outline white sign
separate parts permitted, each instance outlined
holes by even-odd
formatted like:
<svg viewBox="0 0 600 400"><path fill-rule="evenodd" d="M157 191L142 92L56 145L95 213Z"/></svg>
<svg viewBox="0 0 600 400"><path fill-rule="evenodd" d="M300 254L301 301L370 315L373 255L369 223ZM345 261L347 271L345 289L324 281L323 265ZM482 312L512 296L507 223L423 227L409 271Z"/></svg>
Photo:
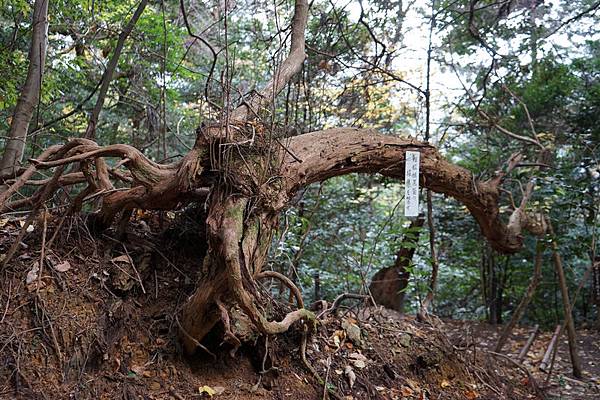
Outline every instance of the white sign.
<svg viewBox="0 0 600 400"><path fill-rule="evenodd" d="M419 212L419 174L420 152L408 151L405 154L405 196L404 200L405 204L405 216L412 217L418 216Z"/></svg>

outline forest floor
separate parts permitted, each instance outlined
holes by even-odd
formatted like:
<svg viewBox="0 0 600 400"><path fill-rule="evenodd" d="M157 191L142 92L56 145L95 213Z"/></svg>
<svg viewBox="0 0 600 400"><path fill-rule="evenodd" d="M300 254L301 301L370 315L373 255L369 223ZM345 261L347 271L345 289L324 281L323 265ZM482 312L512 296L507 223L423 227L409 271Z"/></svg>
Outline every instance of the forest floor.
<svg viewBox="0 0 600 400"><path fill-rule="evenodd" d="M542 332L538 334L523 362L524 366L529 370L540 386L544 386L546 394L549 399L586 399L593 400L600 399L600 334L597 330L577 329L578 352L582 362L583 374L583 379L574 379L570 359L568 341L565 333L561 337L550 378L547 382L548 374L539 370L539 366L550 342L553 332ZM486 323L470 321L447 320L445 324L449 336L454 343L469 343L478 348L487 349L494 347L502 330L502 326L494 326ZM503 353L516 360L520 352L532 331L532 327L516 327L503 349Z"/></svg>
<svg viewBox="0 0 600 400"><path fill-rule="evenodd" d="M523 399L544 398L539 386L545 377L534 369L550 337L546 332L537 340L523 369L506 359L486 351L497 332L494 328L472 322L442 321L434 317L424 322L381 309L357 307L343 310L322 320L306 342L300 326L269 340L259 337L248 337L236 354L230 356L228 345L221 345L218 333L203 342L212 353L200 352L192 358L182 357L178 342L180 308L194 288L206 246L192 215L136 220L124 239L116 239L115 231L93 236L80 218L66 218L59 229L60 218L49 215L37 220L22 239L20 249L1 272L0 303L0 399L202 399L323 399L327 391L332 399ZM554 375L547 393L554 398L599 399L597 362L600 358L598 335L581 335L587 384L572 380L568 374L568 359L563 344L559 351ZM24 218L0 218L0 259L5 257L26 223ZM526 329L517 329L507 348L512 357L528 334ZM306 364L301 357L302 343L306 343Z"/></svg>

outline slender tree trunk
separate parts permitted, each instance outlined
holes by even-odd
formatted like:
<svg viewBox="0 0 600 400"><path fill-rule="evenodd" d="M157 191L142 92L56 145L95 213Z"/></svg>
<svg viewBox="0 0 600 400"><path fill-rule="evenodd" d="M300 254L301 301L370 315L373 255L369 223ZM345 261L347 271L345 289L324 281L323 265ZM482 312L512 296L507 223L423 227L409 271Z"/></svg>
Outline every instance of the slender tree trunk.
<svg viewBox="0 0 600 400"><path fill-rule="evenodd" d="M121 32L117 41L115 48L101 79L101 84L95 106L91 113L84 137L90 139L94 139L96 134L96 129L100 113L104 105L104 102L114 73L118 64L119 59L126 40L132 31L143 12L149 0L141 0L133 15Z"/></svg>
<svg viewBox="0 0 600 400"><path fill-rule="evenodd" d="M26 142L29 125L34 111L39 101L47 49L48 19L48 0L35 0L32 21L32 38L28 56L29 64L26 80L14 111L10 129L3 156L0 162L0 176L8 176L13 174L22 160Z"/></svg>
<svg viewBox="0 0 600 400"><path fill-rule="evenodd" d="M512 331L523 315L527 307L532 299L540 279L543 256L543 244L538 240L536 247L536 254L534 264L534 269L532 277L525 294L514 312L510 321L503 330L494 350L496 352L501 352L503 347Z"/></svg>
<svg viewBox="0 0 600 400"><path fill-rule="evenodd" d="M432 270L429 285L429 290L420 308L418 315L419 319L423 319L427 315L429 307L432 306L436 288L439 269L439 265L435 245L435 229L433 217L433 211L431 191L427 189L427 218L429 234L430 255Z"/></svg>
<svg viewBox="0 0 600 400"><path fill-rule="evenodd" d="M504 266L501 271L501 275L499 281L497 299L496 297L497 320L498 325L503 323L502 313L503 311L503 300L504 291L510 275L511 259L510 255L506 255Z"/></svg>
<svg viewBox="0 0 600 400"><path fill-rule="evenodd" d="M405 300L405 291L408 285L410 275L409 268L416 249L421 229L424 223L424 218L418 218L412 221L408 229L408 234L403 238L394 263L391 267L384 268L378 271L373 277L369 290L376 303L382 305L387 308L402 312Z"/></svg>
<svg viewBox="0 0 600 400"><path fill-rule="evenodd" d="M595 256L593 261L594 265L593 266L592 290L593 294L592 294L596 308L596 329L600 331L600 257Z"/></svg>
<svg viewBox="0 0 600 400"><path fill-rule="evenodd" d="M581 360L579 358L576 333L572 316L572 312L566 279L562 262L551 221L547 218L547 223L549 232L552 237L552 242L553 258L560 286L563 303L569 346L570 356L573 369L573 375L577 378L582 378L582 373Z"/></svg>
<svg viewBox="0 0 600 400"><path fill-rule="evenodd" d="M489 321L489 309L488 305L489 297L488 272L488 268L487 253L488 255L487 243L484 243L481 250L480 276L481 285L482 303L484 305L485 319Z"/></svg>
<svg viewBox="0 0 600 400"><path fill-rule="evenodd" d="M488 263L489 296L488 300L489 316L489 324L496 325L498 321L497 299L498 293L498 283L496 265L496 261L492 249L491 250L488 245L488 255L487 259Z"/></svg>

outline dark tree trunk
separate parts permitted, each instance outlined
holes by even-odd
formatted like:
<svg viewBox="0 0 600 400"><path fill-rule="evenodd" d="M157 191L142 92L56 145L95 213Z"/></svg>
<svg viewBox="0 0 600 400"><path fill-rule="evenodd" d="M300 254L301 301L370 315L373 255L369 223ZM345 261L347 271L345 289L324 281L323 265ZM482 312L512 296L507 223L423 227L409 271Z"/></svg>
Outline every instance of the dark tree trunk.
<svg viewBox="0 0 600 400"><path fill-rule="evenodd" d="M141 0L133 15L119 35L116 45L101 79L101 84L96 103L91 113L84 137L90 139L95 138L100 112L102 111L107 93L119 60L123 48L126 40L132 31L138 20L142 14L149 0Z"/></svg>
<svg viewBox="0 0 600 400"><path fill-rule="evenodd" d="M572 314L572 310L566 278L561 257L559 251L552 225L549 219L547 221L548 229L552 239L551 243L553 258L561 292L565 317L565 327L566 325L571 360L573 369L573 375L577 378L582 378L582 371L581 362L578 351L578 347L576 333Z"/></svg>
<svg viewBox="0 0 600 400"><path fill-rule="evenodd" d="M489 297L488 300L488 312L489 318L488 323L495 325L497 324L499 319L498 310L497 305L498 307L498 284L497 269L496 260L493 253L493 250L488 247L487 248L487 266L488 288Z"/></svg>
<svg viewBox="0 0 600 400"><path fill-rule="evenodd" d="M424 219L420 217L412 221L408 229L409 234L404 237L400 245L400 250L397 252L395 261L392 266L379 270L373 277L369 289L376 303L382 305L387 308L402 312L405 300L405 291L408 285L410 274L408 269L411 265L418 241L420 233L420 229L424 223Z"/></svg>

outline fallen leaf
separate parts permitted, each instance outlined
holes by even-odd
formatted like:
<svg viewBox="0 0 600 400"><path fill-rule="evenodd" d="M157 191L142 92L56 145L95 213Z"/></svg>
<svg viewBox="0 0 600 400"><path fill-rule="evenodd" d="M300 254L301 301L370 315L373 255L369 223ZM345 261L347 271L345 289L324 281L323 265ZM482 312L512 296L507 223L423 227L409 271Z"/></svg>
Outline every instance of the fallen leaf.
<svg viewBox="0 0 600 400"><path fill-rule="evenodd" d="M215 390L215 394L219 395L225 392L225 388L220 386L215 386L214 389Z"/></svg>
<svg viewBox="0 0 600 400"><path fill-rule="evenodd" d="M336 347L339 348L341 345L346 336L344 331L340 330L336 330L333 334L331 339Z"/></svg>
<svg viewBox="0 0 600 400"><path fill-rule="evenodd" d="M351 366L346 366L344 370L344 374L345 374L349 382L350 388L352 388L356 380L356 376Z"/></svg>
<svg viewBox="0 0 600 400"><path fill-rule="evenodd" d="M361 329L354 323L350 321L352 320L344 320L342 323L342 327L346 333L348 338L352 341L355 345L360 346L362 345L361 334Z"/></svg>
<svg viewBox="0 0 600 400"><path fill-rule="evenodd" d="M445 380L442 380L440 384L441 388L446 388L450 386L450 382L449 381L444 379Z"/></svg>
<svg viewBox="0 0 600 400"><path fill-rule="evenodd" d="M406 382L410 387L411 389L416 390L420 390L420 387L417 381L413 380L407 377Z"/></svg>
<svg viewBox="0 0 600 400"><path fill-rule="evenodd" d="M71 269L71 266L69 262L67 261L65 261L61 263L53 266L54 269L59 272L65 272Z"/></svg>
<svg viewBox="0 0 600 400"><path fill-rule="evenodd" d="M414 391L410 388L407 386L402 386L400 390L401 393L403 397L409 397L413 395L414 393Z"/></svg>
<svg viewBox="0 0 600 400"><path fill-rule="evenodd" d="M111 260L113 262L122 262L130 264L132 263L130 258L128 255L124 254L123 255L116 257Z"/></svg>
<svg viewBox="0 0 600 400"><path fill-rule="evenodd" d="M363 354L357 353L353 353L348 356L348 357L351 361L353 365L357 368L361 369L365 367L368 360Z"/></svg>
<svg viewBox="0 0 600 400"><path fill-rule="evenodd" d="M474 400L478 398L479 397L478 393L472 390L470 390L465 392L465 396L467 400Z"/></svg>
<svg viewBox="0 0 600 400"><path fill-rule="evenodd" d="M209 395L211 397L216 394L217 394L216 390L208 386L205 385L199 388L199 393L201 394L205 393Z"/></svg>
<svg viewBox="0 0 600 400"><path fill-rule="evenodd" d="M36 261L33 265L31 270L27 273L26 280L26 284L30 284L36 280L38 279L39 266L37 262Z"/></svg>

